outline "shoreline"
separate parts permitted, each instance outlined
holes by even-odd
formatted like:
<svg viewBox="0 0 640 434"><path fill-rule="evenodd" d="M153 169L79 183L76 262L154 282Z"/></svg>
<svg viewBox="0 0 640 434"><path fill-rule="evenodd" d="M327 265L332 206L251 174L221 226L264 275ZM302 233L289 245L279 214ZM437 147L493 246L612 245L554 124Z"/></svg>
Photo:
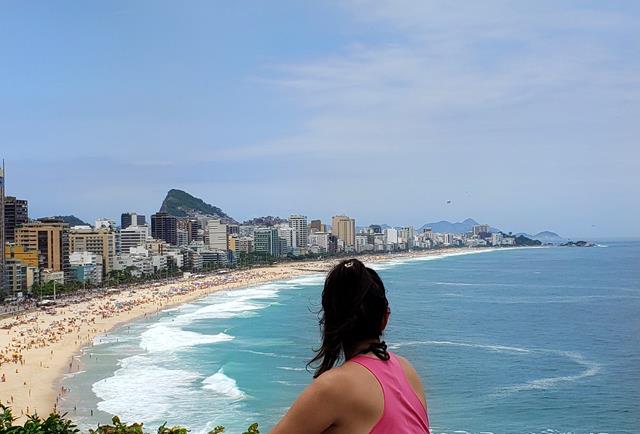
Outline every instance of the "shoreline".
<svg viewBox="0 0 640 434"><path fill-rule="evenodd" d="M326 260L303 262L290 262L263 267L211 275L197 275L165 282L151 282L115 292L107 291L90 299L71 302L65 307L31 312L0 320L0 376L4 376L4 381L0 383L0 402L11 407L19 422L25 420L24 414L37 413L43 417L56 409L65 375L80 370L79 356L83 349L92 345L95 338L129 322L157 314L167 309L199 299L220 291L243 288L281 280L290 280L298 277L326 272L336 263L344 258L332 258ZM402 252L391 254L358 256L360 260L369 264L403 262L431 257L435 258L518 249L514 248L450 248L424 251ZM1 327L14 322L20 322L7 330ZM13 361L2 361L3 355L5 359L15 357Z"/></svg>

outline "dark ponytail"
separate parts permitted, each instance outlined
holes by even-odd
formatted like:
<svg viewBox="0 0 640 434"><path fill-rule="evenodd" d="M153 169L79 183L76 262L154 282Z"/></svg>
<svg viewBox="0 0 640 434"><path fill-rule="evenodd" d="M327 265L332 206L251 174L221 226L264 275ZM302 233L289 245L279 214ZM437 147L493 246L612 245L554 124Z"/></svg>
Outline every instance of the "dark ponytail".
<svg viewBox="0 0 640 434"><path fill-rule="evenodd" d="M353 357L356 346L368 340L378 340L382 333L381 326L388 308L388 304L383 283L377 273L356 259L350 259L341 262L330 271L325 281L322 297L322 308L319 322L322 333L322 344L308 365L315 368L314 379L333 367L341 360ZM388 359L385 343L373 343L369 349L381 359Z"/></svg>

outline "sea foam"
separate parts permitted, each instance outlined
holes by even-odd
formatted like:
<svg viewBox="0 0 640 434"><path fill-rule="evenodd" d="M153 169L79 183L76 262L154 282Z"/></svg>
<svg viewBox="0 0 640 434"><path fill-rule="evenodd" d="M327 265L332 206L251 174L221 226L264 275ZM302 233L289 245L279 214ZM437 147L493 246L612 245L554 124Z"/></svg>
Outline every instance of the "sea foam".
<svg viewBox="0 0 640 434"><path fill-rule="evenodd" d="M173 326L182 326L190 324L195 321L206 319L226 319L240 317L249 317L255 315L256 311L269 307L278 296L278 291L288 285L283 284L271 283L247 288L220 292L213 294L206 298L200 303L167 321L172 323Z"/></svg>
<svg viewBox="0 0 640 434"><path fill-rule="evenodd" d="M208 377L202 381L202 388L213 392L220 396L234 400L242 400L246 398L246 394L239 389L235 380L224 374L223 368L220 368L216 373Z"/></svg>
<svg viewBox="0 0 640 434"><path fill-rule="evenodd" d="M461 342L430 340L426 341L409 341L390 344L388 348L395 349L405 346L426 345L451 346L477 348L497 352L522 353L528 353L532 351L530 349L511 346L499 345L484 344Z"/></svg>
<svg viewBox="0 0 640 434"><path fill-rule="evenodd" d="M169 351L174 351L198 345L218 343L232 340L234 337L224 333L220 333L213 335L208 335L184 330L161 323L153 326L141 334L141 338L140 347L151 353Z"/></svg>
<svg viewBox="0 0 640 434"><path fill-rule="evenodd" d="M126 420L160 420L169 416L173 404L179 399L183 399L189 391L190 387L199 377L197 373L179 369L169 369L155 365L151 359L141 355L125 358L119 363L121 367L112 376L92 384L93 393L100 399L96 407L100 410L112 414L117 414Z"/></svg>
<svg viewBox="0 0 640 434"><path fill-rule="evenodd" d="M531 390L542 390L554 388L558 386L562 383L573 382L597 375L601 369L600 364L585 358L581 353L568 351L562 351L546 350L546 352L553 353L563 356L584 367L584 369L578 373L573 375L560 376L543 378L532 380L522 384L513 385L503 389L503 393L510 394L516 392Z"/></svg>

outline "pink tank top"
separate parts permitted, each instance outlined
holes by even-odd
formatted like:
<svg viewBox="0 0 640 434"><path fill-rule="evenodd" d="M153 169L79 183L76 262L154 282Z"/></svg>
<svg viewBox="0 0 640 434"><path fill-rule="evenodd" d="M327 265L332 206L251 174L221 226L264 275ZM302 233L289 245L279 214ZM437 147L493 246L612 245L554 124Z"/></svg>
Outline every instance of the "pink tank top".
<svg viewBox="0 0 640 434"><path fill-rule="evenodd" d="M427 410L411 386L398 359L393 353L389 352L391 358L387 361L362 355L357 356L349 360L364 366L375 376L382 388L384 399L384 408L382 416L370 432L370 434L429 434L429 424Z"/></svg>

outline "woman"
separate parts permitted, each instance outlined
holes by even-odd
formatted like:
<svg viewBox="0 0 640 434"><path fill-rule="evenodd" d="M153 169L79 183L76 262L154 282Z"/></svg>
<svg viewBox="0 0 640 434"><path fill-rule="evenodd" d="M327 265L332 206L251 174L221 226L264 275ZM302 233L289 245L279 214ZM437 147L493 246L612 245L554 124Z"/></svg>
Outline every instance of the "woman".
<svg viewBox="0 0 640 434"><path fill-rule="evenodd" d="M416 371L407 360L388 351L385 343L379 340L387 324L390 313L383 283L377 273L356 259L350 259L340 263L332 269L326 279L322 296L322 316L320 322L322 333L322 344L310 364L317 364L313 383L305 389L283 418L271 432L272 434L429 434L429 428L424 391Z"/></svg>

